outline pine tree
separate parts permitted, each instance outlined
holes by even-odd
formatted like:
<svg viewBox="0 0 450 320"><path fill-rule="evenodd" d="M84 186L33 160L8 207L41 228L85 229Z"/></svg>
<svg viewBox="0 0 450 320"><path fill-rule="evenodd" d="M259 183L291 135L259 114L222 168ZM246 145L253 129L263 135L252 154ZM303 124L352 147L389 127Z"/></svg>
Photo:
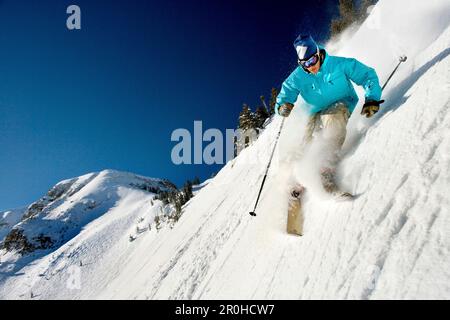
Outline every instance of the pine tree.
<svg viewBox="0 0 450 320"><path fill-rule="evenodd" d="M276 99L278 95L278 90L276 88L272 88L271 91L271 96L269 104L270 109L269 110L269 115L271 116L275 113L275 109Z"/></svg>
<svg viewBox="0 0 450 320"><path fill-rule="evenodd" d="M201 183L199 178L197 175L192 182L193 185L199 185Z"/></svg>
<svg viewBox="0 0 450 320"><path fill-rule="evenodd" d="M262 106L261 106L256 109L254 117L255 119L255 124L257 128L263 128L263 126L266 120L269 116L269 115L266 108Z"/></svg>
<svg viewBox="0 0 450 320"><path fill-rule="evenodd" d="M354 4L354 0L339 0L339 17L332 20L330 28L331 37L335 37L343 31L354 22L358 21L358 13L356 9Z"/></svg>
<svg viewBox="0 0 450 320"><path fill-rule="evenodd" d="M239 123L238 128L244 130L252 129L256 127L255 124L254 116L251 111L248 105L247 104L243 104L243 108L239 116Z"/></svg>
<svg viewBox="0 0 450 320"><path fill-rule="evenodd" d="M182 208L182 206L181 202L177 201L175 204L176 215L179 216L181 212ZM178 220L177 218L176 220Z"/></svg>
<svg viewBox="0 0 450 320"><path fill-rule="evenodd" d="M184 203L183 204L189 201L193 196L192 182L188 180L187 181L183 188L184 199Z"/></svg>
<svg viewBox="0 0 450 320"><path fill-rule="evenodd" d="M161 200L163 203L163 205L168 205L169 203L169 192L163 191L159 193L155 198L157 200Z"/></svg>
<svg viewBox="0 0 450 320"><path fill-rule="evenodd" d="M354 2L354 0L339 0L339 8L341 17L345 20L349 22L352 21L355 16L355 11L356 13Z"/></svg>
<svg viewBox="0 0 450 320"><path fill-rule="evenodd" d="M360 23L362 23L368 15L368 8L373 5L374 5L375 1L373 0L362 0L360 6L358 14L358 19Z"/></svg>

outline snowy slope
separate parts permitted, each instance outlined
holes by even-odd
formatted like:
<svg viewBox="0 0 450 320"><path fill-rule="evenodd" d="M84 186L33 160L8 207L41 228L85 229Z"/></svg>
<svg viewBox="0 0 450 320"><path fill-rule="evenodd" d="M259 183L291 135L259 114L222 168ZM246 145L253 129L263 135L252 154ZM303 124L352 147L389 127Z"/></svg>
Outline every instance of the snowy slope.
<svg viewBox="0 0 450 320"><path fill-rule="evenodd" d="M396 64L398 52L408 55L408 60L394 77L384 93L385 103L381 112L371 120L359 116L359 109L352 115L339 173L341 186L359 196L352 202L337 203L321 195L311 170L314 166L314 153L307 154L303 160L296 159L304 119L298 107L288 120L255 217L248 215L253 206L266 164L281 120L275 118L255 143L230 162L188 202L179 221L171 228L143 233L133 242L128 241L130 230L135 228L137 219L149 210L150 197L141 192L127 191L107 214L98 216L79 233L54 252L35 259L33 263L16 270L14 278L7 274L0 282L0 297L48 299L64 298L189 299L293 299L328 298L338 299L423 298L450 298L450 117L450 2L443 0L419 2L412 6L410 0L379 1L372 14L378 13L382 22L375 28L369 20L341 48L338 54L352 56L375 67L383 81ZM301 237L286 236L286 186L290 173L308 187L305 209L305 235ZM74 277L79 280L79 286L72 285Z"/></svg>
<svg viewBox="0 0 450 320"><path fill-rule="evenodd" d="M8 222L2 235L3 242L12 242L10 250L0 250L0 283L11 281L11 276L24 274L25 279L33 283L42 279L58 277L58 273L65 269L67 256L75 259L78 265L92 265L94 269L101 267L103 257L111 254L110 250L120 243L119 239L125 239L128 243L130 237L139 238L154 221L155 216L163 214L166 209L159 200L154 200L154 196L161 191L169 191L175 188L171 183L165 180L147 178L134 174L108 170L62 181L56 185L43 197L25 209L4 212L2 221ZM49 246L43 249L35 239L40 234L50 239ZM8 240L15 230L21 230L25 238ZM17 297L29 297L29 289ZM23 250L23 242L32 248L29 250ZM117 259L122 258L113 254L112 258ZM27 282L26 286L33 287Z"/></svg>

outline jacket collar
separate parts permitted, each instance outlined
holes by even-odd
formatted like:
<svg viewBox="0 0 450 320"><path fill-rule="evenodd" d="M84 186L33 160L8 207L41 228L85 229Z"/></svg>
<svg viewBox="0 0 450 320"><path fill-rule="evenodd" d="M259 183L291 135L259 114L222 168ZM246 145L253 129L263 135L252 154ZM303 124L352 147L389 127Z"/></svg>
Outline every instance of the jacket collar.
<svg viewBox="0 0 450 320"><path fill-rule="evenodd" d="M320 48L321 57L323 57L321 61L321 69L320 67L319 72L322 71L322 68L325 68L327 64L329 59L328 58L328 54L324 48Z"/></svg>

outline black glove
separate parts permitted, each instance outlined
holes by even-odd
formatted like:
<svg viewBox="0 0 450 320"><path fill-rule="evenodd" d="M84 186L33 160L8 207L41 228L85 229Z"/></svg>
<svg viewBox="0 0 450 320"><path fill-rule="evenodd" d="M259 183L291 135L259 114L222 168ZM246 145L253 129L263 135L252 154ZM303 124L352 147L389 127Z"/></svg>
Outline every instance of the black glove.
<svg viewBox="0 0 450 320"><path fill-rule="evenodd" d="M383 100L378 101L374 100L366 100L365 104L363 106L361 113L361 115L365 115L368 118L372 117L373 115L379 111L380 105L381 104L385 101Z"/></svg>
<svg viewBox="0 0 450 320"><path fill-rule="evenodd" d="M294 106L293 104L289 103L285 103L279 107L278 110L279 115L284 117L288 117L290 114Z"/></svg>

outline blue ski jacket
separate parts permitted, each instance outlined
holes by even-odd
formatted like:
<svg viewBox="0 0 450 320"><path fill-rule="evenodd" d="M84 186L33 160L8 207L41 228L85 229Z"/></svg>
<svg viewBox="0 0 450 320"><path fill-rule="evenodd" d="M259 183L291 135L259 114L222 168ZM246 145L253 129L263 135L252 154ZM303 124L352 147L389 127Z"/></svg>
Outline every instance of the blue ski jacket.
<svg viewBox="0 0 450 320"><path fill-rule="evenodd" d="M278 107L286 102L294 104L299 95L306 101L305 107L309 114L314 114L326 109L335 102L343 101L347 106L351 114L358 103L358 97L351 82L364 87L366 100L380 100L381 96L381 90L378 77L374 69L367 66L355 59L335 56L329 56L323 48L321 52L325 55L318 73L314 74L309 73L300 66L296 68L284 82L277 98L275 111L278 115Z"/></svg>

